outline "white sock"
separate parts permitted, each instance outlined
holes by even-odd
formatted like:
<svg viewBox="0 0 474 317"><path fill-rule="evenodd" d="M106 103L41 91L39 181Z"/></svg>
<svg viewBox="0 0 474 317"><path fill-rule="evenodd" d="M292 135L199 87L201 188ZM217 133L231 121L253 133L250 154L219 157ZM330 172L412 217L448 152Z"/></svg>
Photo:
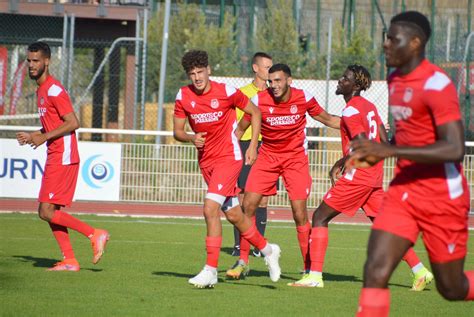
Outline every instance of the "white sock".
<svg viewBox="0 0 474 317"><path fill-rule="evenodd" d="M240 259L239 258L239 262L238 260L239 264L243 265L247 265L247 264L244 260Z"/></svg>
<svg viewBox="0 0 474 317"><path fill-rule="evenodd" d="M214 273L215 272L217 272L217 268L215 267L210 266L206 264L204 268L205 269Z"/></svg>
<svg viewBox="0 0 474 317"><path fill-rule="evenodd" d="M264 248L260 250L262 254L266 257L266 256L270 256L272 253L272 248L270 244L268 242Z"/></svg>
<svg viewBox="0 0 474 317"><path fill-rule="evenodd" d="M424 266L421 262L417 264L411 268L412 272L415 274L419 271L424 268Z"/></svg>
<svg viewBox="0 0 474 317"><path fill-rule="evenodd" d="M310 271L310 274L315 275L318 277L321 277L322 279L322 272L316 271Z"/></svg>

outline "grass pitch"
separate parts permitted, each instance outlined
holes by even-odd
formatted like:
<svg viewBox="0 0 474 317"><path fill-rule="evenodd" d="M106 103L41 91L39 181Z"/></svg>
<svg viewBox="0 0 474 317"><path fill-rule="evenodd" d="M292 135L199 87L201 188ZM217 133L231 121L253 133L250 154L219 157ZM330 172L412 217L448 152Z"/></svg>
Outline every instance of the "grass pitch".
<svg viewBox="0 0 474 317"><path fill-rule="evenodd" d="M81 272L46 272L61 256L48 225L32 214L0 214L0 316L83 316L94 315L149 316L153 315L168 316L292 316L355 316L361 284L362 268L365 258L369 226L330 225L330 240L326 258L323 289L292 288L285 284L300 278L301 260L293 223L269 223L266 235L270 241L280 244L282 251L282 279L277 283L271 282L262 259L251 257L251 273L247 279L239 281L225 280L225 270L235 262L236 258L230 255L233 239L232 227L223 221L224 240L219 265L219 282L214 289L197 289L188 284L187 280L199 272L206 261L204 244L205 228L203 220L99 217L95 216L79 216L92 225L109 230L112 235L106 253L98 265L91 264L92 253L88 239L75 232L71 232L71 240L81 267ZM391 316L474 316L474 302L449 302L442 299L432 283L425 292L417 293L409 291L411 284L410 269L402 262L395 272L390 283L392 304ZM474 235L471 230L466 267L469 271L474 269ZM428 263L424 247L420 242L415 248L424 263Z"/></svg>

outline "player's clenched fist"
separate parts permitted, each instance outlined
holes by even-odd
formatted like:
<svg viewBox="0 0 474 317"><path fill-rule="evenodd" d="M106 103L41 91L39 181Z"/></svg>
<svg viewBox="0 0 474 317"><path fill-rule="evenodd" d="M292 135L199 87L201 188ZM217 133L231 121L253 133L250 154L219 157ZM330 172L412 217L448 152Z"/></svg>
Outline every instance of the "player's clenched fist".
<svg viewBox="0 0 474 317"><path fill-rule="evenodd" d="M206 132L199 132L197 133L196 133L192 141L195 146L199 149L204 147L205 139L207 138L203 137L208 133Z"/></svg>

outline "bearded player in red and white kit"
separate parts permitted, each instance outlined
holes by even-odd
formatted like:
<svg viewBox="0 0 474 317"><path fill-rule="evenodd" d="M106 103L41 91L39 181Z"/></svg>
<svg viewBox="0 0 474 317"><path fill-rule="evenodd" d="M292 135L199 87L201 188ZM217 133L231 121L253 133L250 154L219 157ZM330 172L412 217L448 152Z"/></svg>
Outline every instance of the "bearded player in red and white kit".
<svg viewBox="0 0 474 317"><path fill-rule="evenodd" d="M342 77L339 79L335 95L343 95L346 105L342 112L340 129L343 157L335 163L330 172L330 176L333 186L325 195L321 204L315 211L312 218L312 228L310 236L310 246L309 251L311 263L310 271L305 273L301 280L289 284L290 286L305 287L324 287L322 275L324 260L328 244L328 225L331 220L342 213L352 217L361 207L370 221L374 220L381 206L384 194L383 187L383 160L369 168L353 169L349 172L344 172L344 164L350 152L350 141L357 139L368 139L377 142L387 142L385 127L374 104L361 96L361 92L371 87L371 75L363 66L355 64L348 66ZM425 268L411 247L403 259L412 267L413 277L412 290L421 291L432 281L433 275Z"/></svg>
<svg viewBox="0 0 474 317"><path fill-rule="evenodd" d="M74 195L79 169L79 156L75 131L79 126L78 120L73 110L69 95L59 81L49 74L49 66L51 54L49 46L41 41L29 45L27 59L29 75L38 84L37 95L37 103L42 129L33 133L23 132L17 133L17 139L20 145L30 144L35 149L47 141L47 158L38 200L40 204L38 210L40 218L48 222L62 252L64 259L53 266L49 271L80 271L80 265L76 259L69 239L68 228L77 231L90 239L93 250L93 261L94 265L100 261L110 234L105 230L94 228L74 217L60 210L62 206L70 206Z"/></svg>
<svg viewBox="0 0 474 317"><path fill-rule="evenodd" d="M306 269L308 262L308 242L311 228L307 214L307 202L311 189L312 180L310 175L307 151L306 126L306 114L332 128L339 128L340 118L329 114L322 109L314 97L306 91L291 87L292 80L290 66L283 64L275 64L269 70L269 88L259 93L251 99L254 104L258 106L262 114L262 142L257 159L250 172L247 182L243 202L244 211L248 216L253 217L263 196L268 196L277 194L276 182L281 175L290 200L293 216L296 226L298 240ZM248 265L250 248L248 242L241 238L239 265L243 266L242 271L249 271ZM239 125L239 130L245 130L249 124L248 116L244 116Z"/></svg>
<svg viewBox="0 0 474 317"><path fill-rule="evenodd" d="M179 89L176 99L174 117L174 138L182 142L191 142L197 147L199 166L208 188L204 203L204 215L207 226L206 248L207 252L206 265L200 273L188 281L198 288L213 287L218 281L217 274L218 260L222 242L222 227L219 210L223 211L228 221L234 225L246 239L262 252L269 270L271 280L275 282L280 278L281 270L279 265L280 249L278 245L268 243L258 231L254 223L243 213L239 203L238 195L240 191L237 185L237 180L242 167L243 156L239 144L239 139L236 135L237 124L235 110L236 106L251 117L252 131L252 138L248 149L245 155L245 164L253 164L257 155L258 138L261 124L261 116L260 112L241 91L230 86L208 80L211 71L208 61L208 55L205 51L193 50L186 53L182 59L182 65L192 84ZM185 128L186 117L195 135L186 133Z"/></svg>
<svg viewBox="0 0 474 317"><path fill-rule="evenodd" d="M464 155L464 136L458 99L455 87L443 70L425 59L425 46L431 34L430 23L424 15L415 11L408 11L393 17L384 44L386 65L397 69L388 77L390 110L395 121L395 145L377 143L370 140L357 140L352 142L353 154L346 167L372 165L387 157L397 157L395 175L384 198L382 208L374 222L368 245L368 254L364 269L364 282L359 301L358 316L388 316L390 307L389 278L406 251L415 243L420 233L428 253L437 288L441 295L447 300L474 300L474 271L464 271L464 263L467 252L468 228L468 216L470 201L468 185L461 165Z"/></svg>

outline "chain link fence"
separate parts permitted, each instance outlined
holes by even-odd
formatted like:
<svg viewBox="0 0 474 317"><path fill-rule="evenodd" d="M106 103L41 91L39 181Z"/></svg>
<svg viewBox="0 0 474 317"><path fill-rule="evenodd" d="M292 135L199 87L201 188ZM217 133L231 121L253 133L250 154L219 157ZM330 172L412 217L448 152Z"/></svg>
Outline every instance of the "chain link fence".
<svg viewBox="0 0 474 317"><path fill-rule="evenodd" d="M49 69L51 74L59 80L69 93L76 113L80 119L82 127L99 128L130 129L143 128L145 101L144 89L146 88L144 69L146 65L146 39L137 32L135 37L125 36L105 40L93 35L93 30L85 30L87 22L72 15L56 16L29 16L13 14L0 14L0 56L4 81L1 108L4 116L0 116L0 124L17 125L40 125L37 115L36 96L37 83L28 77L26 64L27 48L30 43L37 41L44 41L50 45L52 54ZM106 137L101 134L83 134L81 140L106 141L124 140L118 136Z"/></svg>
<svg viewBox="0 0 474 317"><path fill-rule="evenodd" d="M377 106L384 120L389 121L386 86L384 82L387 74L381 47L384 35L391 16L404 10L420 10L432 20L433 34L427 48L427 57L447 70L458 89L468 140L474 140L474 127L472 97L474 73L471 50L466 50L467 39L471 29L472 1L424 0L420 1L352 0L331 1L327 0L261 0L205 1L198 0L172 2L166 78L164 91L165 101L162 128L169 131L172 127L172 113L174 98L179 87L188 83L179 61L185 51L192 48L204 49L209 52L213 75L238 88L251 80L251 58L255 51L262 50L272 55L275 63L282 62L289 64L296 80L295 86L309 90L328 111L338 114L344 105L342 98L336 98L334 92L337 79L348 64L361 63L371 71L374 83L365 96ZM105 5L143 4L143 10L135 23L119 21L110 30L128 29L126 38L98 36L106 31L86 23L85 19L71 15L42 16L0 13L0 57L3 59L0 110L5 115L17 115L9 120L0 117L3 124L38 125L38 121L32 114L36 113L35 96L36 84L28 78L24 62L28 43L41 39L49 43L53 51L51 73L61 81L68 90L83 127L155 130L158 125L158 97L164 6L163 1L104 1ZM121 136L109 137L99 134L83 134L83 140L129 140ZM309 127L317 127L309 135L334 135L311 122ZM154 137L146 137L144 142L155 142ZM56 1L56 3L81 3L77 1Z"/></svg>

